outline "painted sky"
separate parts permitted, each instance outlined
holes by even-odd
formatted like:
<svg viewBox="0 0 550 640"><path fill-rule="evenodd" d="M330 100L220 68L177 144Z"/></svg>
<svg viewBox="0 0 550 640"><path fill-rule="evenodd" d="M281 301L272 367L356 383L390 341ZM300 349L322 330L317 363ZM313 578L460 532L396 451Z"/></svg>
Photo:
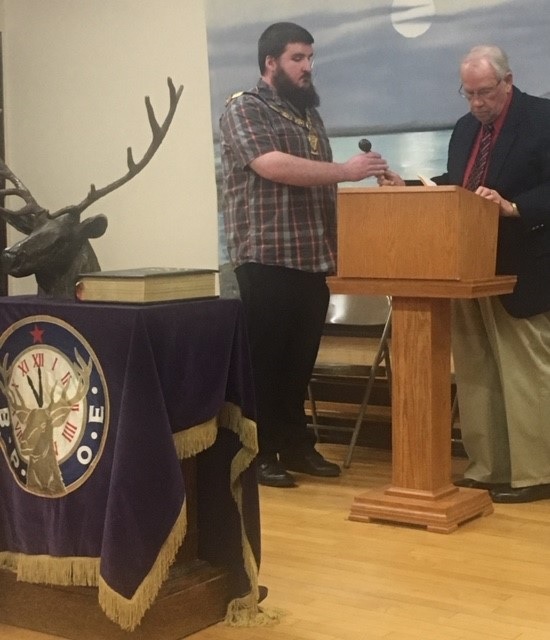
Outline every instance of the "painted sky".
<svg viewBox="0 0 550 640"><path fill-rule="evenodd" d="M458 66L461 56L474 44L494 43L504 48L509 55L515 83L520 89L536 95L550 95L550 13L547 0L386 0L302 0L298 3L288 0L206 0L206 8L212 96L212 114L214 133L226 98L233 92L252 87L260 76L257 61L257 38L270 23L284 20L295 21L311 31L315 39L315 56L314 81L321 97L321 113L331 134L357 131L374 132L439 128L449 126L467 110L467 104L458 94Z"/></svg>

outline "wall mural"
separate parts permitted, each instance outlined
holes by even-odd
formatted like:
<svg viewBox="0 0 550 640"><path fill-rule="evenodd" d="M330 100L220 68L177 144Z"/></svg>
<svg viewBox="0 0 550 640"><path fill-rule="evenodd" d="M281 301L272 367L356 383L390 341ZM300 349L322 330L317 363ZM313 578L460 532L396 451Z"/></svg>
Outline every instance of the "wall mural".
<svg viewBox="0 0 550 640"><path fill-rule="evenodd" d="M343 0L303 0L299 3L288 0L269 3L264 0L206 0L206 9L212 106L212 121L217 160L220 154L217 146L218 120L227 97L234 92L254 86L259 75L256 57L258 36L270 23L283 20L297 22L309 30L315 38L314 82L321 98L320 110L331 138L335 159L343 160L356 151L358 138L368 136L375 149L385 156L393 168L406 178L415 178L418 172L428 176L440 173L445 169L447 145L452 125L468 108L458 93L459 83L458 67L461 56L475 44L498 44L508 53L516 87L534 95L550 97L550 76L546 70L550 61L550 14L545 0ZM222 218L220 214L220 264L222 279L227 260L224 246Z"/></svg>

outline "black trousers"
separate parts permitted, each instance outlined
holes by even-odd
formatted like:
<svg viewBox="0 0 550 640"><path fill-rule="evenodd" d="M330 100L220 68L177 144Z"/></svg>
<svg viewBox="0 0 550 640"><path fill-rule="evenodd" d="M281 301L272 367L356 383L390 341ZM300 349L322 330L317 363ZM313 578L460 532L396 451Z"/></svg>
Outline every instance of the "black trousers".
<svg viewBox="0 0 550 640"><path fill-rule="evenodd" d="M274 454L288 449L301 450L312 446L314 438L308 433L304 405L308 385L316 359L329 303L329 291L324 274L317 274L276 266L248 263L238 267L235 271L246 316L251 352L256 397L259 450L260 454Z"/></svg>

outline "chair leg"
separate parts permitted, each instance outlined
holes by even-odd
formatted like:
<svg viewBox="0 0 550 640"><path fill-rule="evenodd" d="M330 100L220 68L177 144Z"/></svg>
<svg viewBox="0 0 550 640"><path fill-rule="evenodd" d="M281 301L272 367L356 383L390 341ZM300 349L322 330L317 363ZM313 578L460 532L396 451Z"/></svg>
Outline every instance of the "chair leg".
<svg viewBox="0 0 550 640"><path fill-rule="evenodd" d="M392 385L392 372L390 355L389 348L387 341L385 344L384 361L386 376L388 384L388 390L390 402L391 407Z"/></svg>
<svg viewBox="0 0 550 640"><path fill-rule="evenodd" d="M366 411L378 367L373 364L370 371L367 385L358 416L355 423L347 454L343 465L345 468L349 468L352 456L363 421L364 415Z"/></svg>
<svg viewBox="0 0 550 640"><path fill-rule="evenodd" d="M455 423L458 416L458 398L456 394L455 395L453 399L451 410L451 427L453 427Z"/></svg>
<svg viewBox="0 0 550 640"><path fill-rule="evenodd" d="M457 422L459 415L458 396L455 390L454 398L452 399L451 412L451 443L460 443L463 441L461 440L460 427L456 428L457 433L458 437L455 437L454 431L455 429L455 423Z"/></svg>
<svg viewBox="0 0 550 640"><path fill-rule="evenodd" d="M390 397L391 395L391 377L390 354L388 344L388 340L391 324L391 310L389 311L379 344L379 347L370 370L366 388L358 415L355 423L347 453L343 466L349 468L354 449L356 445L359 434L370 398L372 390L380 364L384 359L386 367L386 374L390 389Z"/></svg>
<svg viewBox="0 0 550 640"><path fill-rule="evenodd" d="M311 416L312 424L316 440L319 441L318 423L318 419L316 407L316 402L315 400L311 383L308 383L308 396L310 404L311 412Z"/></svg>

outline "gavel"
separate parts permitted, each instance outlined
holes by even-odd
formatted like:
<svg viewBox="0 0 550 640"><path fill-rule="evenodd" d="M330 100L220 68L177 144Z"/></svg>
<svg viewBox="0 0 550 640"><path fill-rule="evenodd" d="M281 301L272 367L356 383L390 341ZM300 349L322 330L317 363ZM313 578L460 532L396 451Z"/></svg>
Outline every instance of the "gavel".
<svg viewBox="0 0 550 640"><path fill-rule="evenodd" d="M370 152L372 147L371 143L368 139L364 138L359 141L358 145L360 150L366 153Z"/></svg>

